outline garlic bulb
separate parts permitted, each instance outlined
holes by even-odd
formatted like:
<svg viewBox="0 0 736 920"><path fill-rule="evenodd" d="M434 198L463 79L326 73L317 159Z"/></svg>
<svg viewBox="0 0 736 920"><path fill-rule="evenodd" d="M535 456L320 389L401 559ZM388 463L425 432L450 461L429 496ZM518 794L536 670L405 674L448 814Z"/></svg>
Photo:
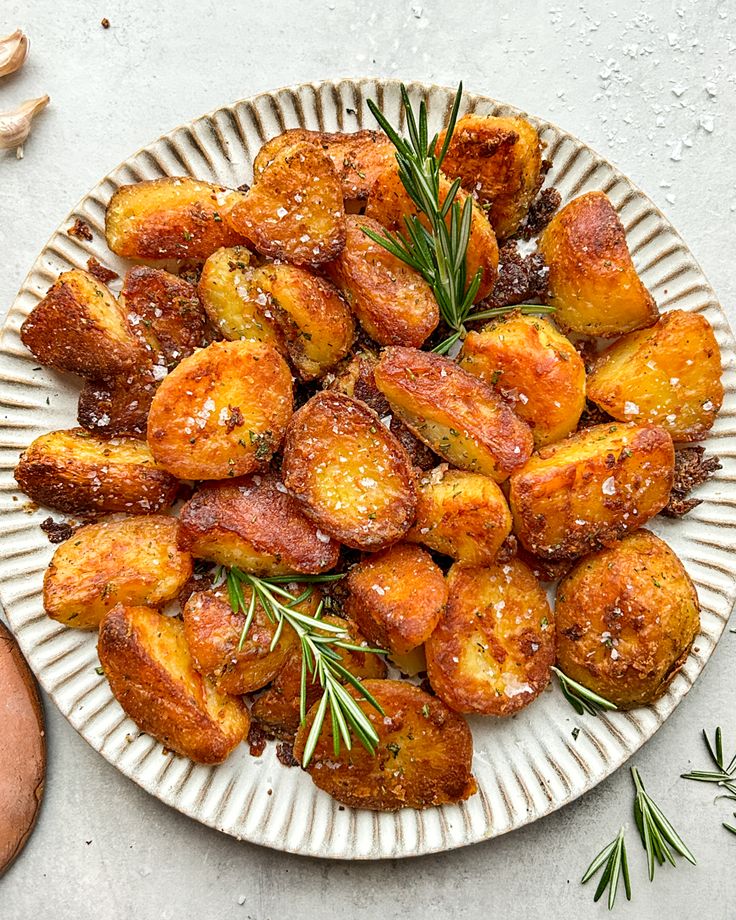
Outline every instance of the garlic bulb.
<svg viewBox="0 0 736 920"><path fill-rule="evenodd" d="M0 114L0 149L9 149L16 148L16 155L18 159L23 158L23 145L29 134L33 118L50 102L48 94L38 98L26 101L14 110Z"/></svg>
<svg viewBox="0 0 736 920"><path fill-rule="evenodd" d="M6 76L13 73L21 68L25 61L29 51L29 39L19 28L15 32L0 39L0 77Z"/></svg>

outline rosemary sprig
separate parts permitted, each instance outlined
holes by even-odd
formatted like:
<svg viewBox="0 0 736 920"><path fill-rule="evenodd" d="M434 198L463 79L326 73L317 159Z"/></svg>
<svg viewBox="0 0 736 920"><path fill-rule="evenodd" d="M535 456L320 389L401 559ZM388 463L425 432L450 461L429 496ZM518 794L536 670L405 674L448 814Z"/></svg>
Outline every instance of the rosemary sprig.
<svg viewBox="0 0 736 920"><path fill-rule="evenodd" d="M232 610L246 615L238 647L242 649L258 603L276 627L270 649L276 648L285 623L293 628L300 640L302 657L300 715L302 723L306 721L307 679L320 684L324 691L320 701L305 745L302 764L305 768L312 758L328 711L331 719L335 757L339 754L341 742L351 750L353 734L372 755L380 739L370 720L360 707L358 700L349 693L344 684L349 683L382 715L383 710L377 701L342 663L339 649L382 654L381 650L355 645L344 628L322 620L323 601L312 617L296 609L299 604L308 599L314 589L311 584L337 580L341 575L304 576L300 575L264 577L249 574L236 567L229 568L219 567L217 582L226 584ZM295 595L281 585L296 580L310 584L299 596ZM243 586L250 588L250 598L246 603Z"/></svg>
<svg viewBox="0 0 736 920"><path fill-rule="evenodd" d="M553 666L551 670L557 675L563 695L579 715L589 714L596 717L600 710L617 710L617 705L590 690L563 673L559 668Z"/></svg>
<svg viewBox="0 0 736 920"><path fill-rule="evenodd" d="M704 729L703 736L707 750L713 762L718 769L714 771L693 771L680 775L683 778L700 782L714 783L728 791L726 798L736 799L736 753L726 765L723 750L722 728L717 727L715 733L713 745Z"/></svg>
<svg viewBox="0 0 736 920"><path fill-rule="evenodd" d="M608 901L608 909L612 911L615 901L620 877L623 876L624 887L627 900L631 901L631 888L628 864L624 839L624 827L621 827L617 837L610 843L594 858L581 880L583 884L592 878L601 867L605 866L594 896L594 901L597 902L603 894L607 887L609 888Z"/></svg>
<svg viewBox="0 0 736 920"><path fill-rule="evenodd" d="M672 866L676 865L670 847L694 865L697 861L672 825L646 791L637 768L632 766L631 773L636 791L634 806L635 821L647 856L649 878L651 882L654 877L656 862L662 865L666 859Z"/></svg>
<svg viewBox="0 0 736 920"><path fill-rule="evenodd" d="M420 103L418 118L415 113L405 86L401 84L401 96L409 137L408 141L401 137L372 100L367 101L370 110L395 147L400 179L407 193L426 220L427 227L416 214L404 218L405 231L377 233L364 226L363 232L372 240L419 273L432 288L443 319L451 331L450 335L432 350L444 354L467 333L465 323L505 314L519 307L501 307L471 313L482 279L482 270L478 269L472 278L468 279L466 259L472 224L472 200L469 195L461 206L457 198L461 183L459 177L451 183L444 200L440 202L441 167L445 157L456 125L462 94L461 82L454 99L443 142L438 152L438 134L429 139L427 111L424 101ZM553 307L524 304L522 312L551 313Z"/></svg>

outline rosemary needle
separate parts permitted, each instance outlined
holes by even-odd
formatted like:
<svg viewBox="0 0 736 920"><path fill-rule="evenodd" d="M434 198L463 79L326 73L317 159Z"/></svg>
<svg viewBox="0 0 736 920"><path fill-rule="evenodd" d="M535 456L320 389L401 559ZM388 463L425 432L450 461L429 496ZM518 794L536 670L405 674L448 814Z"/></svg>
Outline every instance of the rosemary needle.
<svg viewBox="0 0 736 920"><path fill-rule="evenodd" d="M736 753L726 765L723 751L723 741L721 727L716 727L713 744L709 739L706 730L702 732L704 741L709 754L718 770L704 771L699 770L681 774L682 778L699 782L714 783L728 791L727 798L736 798Z"/></svg>
<svg viewBox="0 0 736 920"><path fill-rule="evenodd" d="M291 626L299 638L302 657L300 708L301 722L306 722L308 677L324 689L305 745L302 764L306 768L314 754L328 710L331 718L335 757L339 754L341 742L350 750L354 735L370 753L374 753L379 740L378 735L370 720L359 704L364 699L379 712L383 713L379 703L341 662L340 649L383 654L381 650L353 644L345 628L322 620L322 602L313 616L301 612L296 607L310 596L314 588L309 586L298 596L281 585L296 581L310 584L336 581L341 575L302 576L298 575L262 577L246 573L236 567L229 568L219 567L216 583L226 583L231 609L246 616L237 650L243 647L258 603L276 627L270 649L278 644L284 624ZM356 699L344 685L349 683L361 695ZM250 589L250 598L246 602L243 585Z"/></svg>
<svg viewBox="0 0 736 920"><path fill-rule="evenodd" d="M672 825L646 791L637 768L632 766L631 772L636 792L634 807L634 815L643 846L647 853L649 880L653 881L656 864L662 865L666 859L672 866L676 865L670 847L694 865L697 861Z"/></svg>
<svg viewBox="0 0 736 920"><path fill-rule="evenodd" d="M608 909L612 911L615 901L620 878L623 877L624 887L627 900L631 901L631 888L627 856L624 839L624 827L621 827L617 837L605 847L600 852L593 860L581 879L581 883L586 883L604 866L604 870L599 882L594 897L595 903L600 899L607 887L609 891L608 898Z"/></svg>
<svg viewBox="0 0 736 920"><path fill-rule="evenodd" d="M588 689L565 674L555 666L550 669L557 675L563 695L579 715L588 714L596 717L600 710L616 710L617 706L612 702Z"/></svg>

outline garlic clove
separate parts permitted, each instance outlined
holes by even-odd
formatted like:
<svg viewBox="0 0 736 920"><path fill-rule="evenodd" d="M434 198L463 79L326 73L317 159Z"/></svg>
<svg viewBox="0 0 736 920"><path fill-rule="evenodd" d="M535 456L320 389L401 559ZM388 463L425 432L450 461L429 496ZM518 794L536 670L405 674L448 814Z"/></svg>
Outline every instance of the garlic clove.
<svg viewBox="0 0 736 920"><path fill-rule="evenodd" d="M30 44L28 37L19 29L14 32L0 39L0 77L9 75L20 69L23 65L28 55Z"/></svg>
<svg viewBox="0 0 736 920"><path fill-rule="evenodd" d="M26 101L14 110L0 114L0 149L9 149L16 148L16 155L18 159L23 158L23 145L30 132L33 118L50 102L48 94L38 98Z"/></svg>

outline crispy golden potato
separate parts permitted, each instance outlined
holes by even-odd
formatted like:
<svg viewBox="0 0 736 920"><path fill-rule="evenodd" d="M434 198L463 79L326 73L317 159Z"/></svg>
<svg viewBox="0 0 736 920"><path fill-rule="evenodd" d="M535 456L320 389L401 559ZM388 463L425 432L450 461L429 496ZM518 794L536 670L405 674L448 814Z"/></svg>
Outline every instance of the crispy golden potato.
<svg viewBox="0 0 736 920"><path fill-rule="evenodd" d="M196 350L208 344L210 338L207 316L199 300L196 288L186 280L161 269L144 266L136 266L127 271L120 299L120 304L126 315L128 322L145 346L149 348L156 363L169 367L173 367Z"/></svg>
<svg viewBox="0 0 736 920"><path fill-rule="evenodd" d="M249 693L265 686L279 673L290 654L300 643L292 627L284 623L276 647L271 647L277 628L259 602L243 644L239 648L246 617L242 612L234 612L229 602L227 589L223 587L192 594L183 608L184 632L196 670L212 680L220 691L234 695ZM294 608L307 615L313 615L319 603L317 592L313 592L311 597ZM251 589L243 585L243 594L247 606L251 601ZM285 586L298 596L303 593L303 586Z"/></svg>
<svg viewBox="0 0 736 920"><path fill-rule="evenodd" d="M300 709L302 656L300 648L292 648L284 665L269 687L255 700L251 713L253 720L264 732L270 736L292 741L300 724ZM386 677L386 666L382 655L339 648L342 665L351 673L360 679L373 678L380 679ZM355 645L367 645L365 638L353 622L334 616L323 616L324 622L337 626L343 626L347 633L349 641ZM322 689L318 682L313 682L308 674L306 700L308 709L322 697Z"/></svg>
<svg viewBox="0 0 736 920"><path fill-rule="evenodd" d="M498 238L503 239L514 233L524 219L541 184L542 146L537 130L527 121L520 117L466 114L457 121L442 167L449 179L460 178L464 189L480 201ZM444 131L438 140L438 149L444 142Z"/></svg>
<svg viewBox="0 0 736 920"><path fill-rule="evenodd" d="M296 572L317 574L333 568L339 560L339 544L320 531L302 512L301 505L291 496L272 471L242 479L204 484L183 507L180 517L181 528L180 535L181 546L189 550L195 557L209 559L229 567L236 566L247 572L262 575L276 575Z"/></svg>
<svg viewBox="0 0 736 920"><path fill-rule="evenodd" d="M191 555L177 547L178 522L173 517L148 515L86 525L58 547L44 576L43 598L45 610L50 617L69 626L82 629L96 628L104 614L118 604L158 607L175 598L192 573Z"/></svg>
<svg viewBox="0 0 736 920"><path fill-rule="evenodd" d="M302 504L304 512L323 531L346 545L359 549L376 550L399 540L409 528L414 516L416 500L410 461L403 447L382 425L377 415L361 402L335 391L322 391L314 396L293 416L288 428L284 446L282 472L284 484Z"/></svg>
<svg viewBox="0 0 736 920"><path fill-rule="evenodd" d="M186 641L182 622L146 607L117 605L101 621L98 643L99 658L113 693L123 709L141 730L153 736L166 748L200 763L213 764L223 762L247 735L250 723L248 711L243 702L219 692L211 681L196 672Z"/></svg>
<svg viewBox="0 0 736 920"><path fill-rule="evenodd" d="M227 220L229 213L244 197L243 193L188 177L165 177L120 187L113 195L106 209L105 232L109 248L119 256L151 260L184 259L204 260L217 249L224 246L233 246L245 242L244 238Z"/></svg>
<svg viewBox="0 0 736 920"><path fill-rule="evenodd" d="M345 245L345 216L341 185L335 167L327 154L310 143L298 142L281 149L255 177L255 182L243 201L235 206L227 218L234 230L250 240L257 251L266 256L308 267L316 267L336 257Z"/></svg>
<svg viewBox="0 0 736 920"><path fill-rule="evenodd" d="M414 203L404 188L399 175L397 164L393 163L380 174L373 185L366 208L366 216L375 220L390 231L405 231L404 218L413 215L419 216L424 224L427 219L420 215ZM498 247L494 231L479 205L471 198L473 212L470 237L466 257L468 285L478 270L482 272L481 284L474 301L478 302L489 295L496 281L498 264ZM442 175L440 183L440 195L443 203L452 184ZM456 199L462 207L468 195L459 189ZM449 214L447 218L448 226L451 219Z"/></svg>
<svg viewBox="0 0 736 920"><path fill-rule="evenodd" d="M166 369L155 370L156 366L147 366L139 370L133 370L106 380L86 380L79 395L77 417L79 424L85 429L99 438L128 437L145 440L149 410L156 390L160 382L156 377Z"/></svg>
<svg viewBox="0 0 736 920"><path fill-rule="evenodd" d="M603 351L596 361L589 378L589 398L616 419L657 425L667 430L675 441L684 442L701 440L712 426L723 401L722 371L720 350L709 322L702 315L676 310L663 315L656 324L648 329L628 334Z"/></svg>
<svg viewBox="0 0 736 920"><path fill-rule="evenodd" d="M168 508L175 499L178 488L176 479L156 463L146 444L138 440L124 438L105 440L94 437L81 428L46 433L39 437L22 453L15 471L15 477L21 490L37 503L70 513L106 512L149 513Z"/></svg>
<svg viewBox="0 0 736 920"><path fill-rule="evenodd" d="M286 130L262 146L254 161L254 175L259 176L273 160L278 152L302 140L320 147L331 159L339 177L344 199L367 199L374 181L387 165L395 161L395 148L387 136L381 131L363 130L352 133L333 133L312 131L301 128Z"/></svg>
<svg viewBox="0 0 736 920"><path fill-rule="evenodd" d="M557 654L558 666L570 677L624 709L650 704L663 694L684 663L699 629L699 606L696 591L682 564L667 544L648 531L640 529L608 548L584 557L559 584L556 602Z"/></svg>
<svg viewBox="0 0 736 920"><path fill-rule="evenodd" d="M316 785L347 806L392 812L401 808L422 808L465 800L477 790L471 773L473 749L470 729L462 718L448 709L442 701L405 682L368 680L363 684L383 708L383 716L365 701L359 703L379 735L379 743L374 756L357 741L349 752L343 744L338 755L334 753L331 720L326 718L313 758L306 770ZM294 753L300 761L316 710L314 706L297 734ZM350 694L360 699L359 690L349 688Z"/></svg>
<svg viewBox="0 0 736 920"><path fill-rule="evenodd" d="M448 603L436 629L425 645L429 680L434 691L455 711L508 717L531 703L549 682L555 658L555 634L551 611L545 593L528 567L515 558L506 563L490 565L484 568L455 563L448 575Z"/></svg>
<svg viewBox="0 0 736 920"><path fill-rule="evenodd" d="M548 283L550 294L548 302L556 307L555 322L565 332L574 332L589 336L613 337L654 324L659 316L656 303L639 278L630 256L623 227L610 201L604 193L593 191L573 200L554 216L539 238L539 249L549 268Z"/></svg>
<svg viewBox="0 0 736 920"><path fill-rule="evenodd" d="M463 370L454 361L435 354L397 346L385 348L374 372L376 384L388 399L393 411L413 433L438 454L457 467L485 474L500 482L525 463L534 448L530 428L511 411L489 385Z"/></svg>
<svg viewBox="0 0 736 920"><path fill-rule="evenodd" d="M514 532L527 550L543 559L561 559L572 558L614 542L628 531L637 529L662 509L668 501L674 474L674 448L669 434L662 428L608 423L582 430L566 440L544 448L510 479L509 501L514 521Z"/></svg>
<svg viewBox="0 0 736 920"><path fill-rule="evenodd" d="M511 531L512 519L506 500L500 488L490 477L477 473L448 469L443 465L418 480L417 512L415 522L406 537L408 541L424 544L433 550L449 556L456 560L478 565L489 564L495 560L499 550Z"/></svg>
<svg viewBox="0 0 736 920"><path fill-rule="evenodd" d="M380 345L393 345L421 346L439 324L439 308L431 289L419 274L370 239L363 231L364 226L382 236L385 230L378 222L369 218L350 215L346 217L347 231L346 245L337 259L325 266L329 276L342 291L365 331Z"/></svg>
<svg viewBox="0 0 736 920"><path fill-rule="evenodd" d="M348 354L355 338L355 325L350 310L337 289L328 281L304 269L283 263L265 265L253 272L249 290L259 289L260 294L266 292L268 300L266 311L272 316L279 329L287 353L302 380L308 381L320 378Z"/></svg>
<svg viewBox="0 0 736 920"><path fill-rule="evenodd" d="M198 285L198 295L213 325L227 340L254 339L269 344L283 352L284 348L279 329L272 315L266 315L268 303L266 292L254 290L251 284L253 269L250 252L244 247L220 248L205 261Z"/></svg>
<svg viewBox="0 0 736 920"><path fill-rule="evenodd" d="M346 614L353 619L370 642L399 655L405 654L423 643L433 631L443 610L447 595L444 575L428 553L418 547L406 544L397 544L381 552L373 555L354 565L347 577L348 595L344 607Z"/></svg>
<svg viewBox="0 0 736 920"><path fill-rule="evenodd" d="M127 321L124 310L105 286L88 273L80 270L72 270L63 273L22 324L21 340L41 363L58 369L72 372L88 378L98 378L118 374L148 360L146 351L134 334Z"/></svg>
<svg viewBox="0 0 736 920"><path fill-rule="evenodd" d="M154 396L149 414L147 434L151 452L159 464L181 479L221 479L247 474L267 464L279 446L293 409L292 378L285 361L271 346L255 341L216 342L185 359L165 378Z"/></svg>
<svg viewBox="0 0 736 920"><path fill-rule="evenodd" d="M572 343L542 318L513 313L477 332L469 331L458 360L463 369L481 378L513 406L514 412L531 427L535 448L560 440L575 430L585 405L586 381L584 364Z"/></svg>

